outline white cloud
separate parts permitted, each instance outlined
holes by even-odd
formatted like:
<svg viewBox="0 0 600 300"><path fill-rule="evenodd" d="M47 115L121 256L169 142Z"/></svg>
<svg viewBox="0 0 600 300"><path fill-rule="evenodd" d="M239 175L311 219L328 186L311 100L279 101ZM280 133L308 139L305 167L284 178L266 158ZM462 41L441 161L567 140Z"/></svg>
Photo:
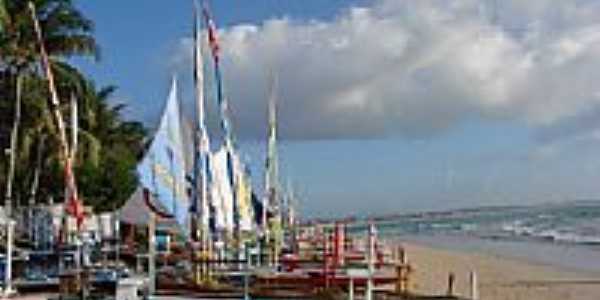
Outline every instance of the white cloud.
<svg viewBox="0 0 600 300"><path fill-rule="evenodd" d="M524 122L535 128L548 128L559 125L566 120L571 125L577 117L598 106L597 93L598 66L600 62L600 6L592 1L577 0L559 2L547 0L501 1L494 18L490 18L490 2L483 10L479 1L447 1L433 0L413 1L377 0L369 7L349 9L330 21L302 21L287 19L268 20L261 24L242 24L221 31L222 46L224 50L226 83L238 129L243 135L260 136L264 135L268 70L275 67L280 79L280 126L284 136L296 138L357 138L399 134L416 137L431 135L448 129L465 119L476 118ZM189 68L190 52L187 47L176 54L174 63Z"/></svg>

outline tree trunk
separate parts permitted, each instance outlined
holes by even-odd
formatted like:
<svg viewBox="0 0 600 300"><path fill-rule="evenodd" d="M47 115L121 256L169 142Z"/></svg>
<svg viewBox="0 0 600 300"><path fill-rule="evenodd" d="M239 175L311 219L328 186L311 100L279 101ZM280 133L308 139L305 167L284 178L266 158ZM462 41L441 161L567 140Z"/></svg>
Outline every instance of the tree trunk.
<svg viewBox="0 0 600 300"><path fill-rule="evenodd" d="M43 152L45 144L45 134L40 134L37 147L36 162L33 179L31 186L28 204L31 209L35 205L36 201L36 197L39 186L39 179L41 171L42 157Z"/></svg>
<svg viewBox="0 0 600 300"><path fill-rule="evenodd" d="M22 78L18 73L16 76L16 94L13 126L11 134L11 141L9 169L7 179L5 201L5 212L8 217L12 217L12 206L13 202L12 195L12 190L14 178L16 157L17 151L18 140L18 136L21 114L21 98Z"/></svg>
<svg viewBox="0 0 600 300"><path fill-rule="evenodd" d="M34 212L34 208L36 201L37 193L39 186L39 179L41 171L42 158L43 150L44 150L45 136L44 134L40 134L37 147L36 164L34 172L33 179L30 190L28 205L28 219L29 225L27 229L31 241L35 241L35 227Z"/></svg>

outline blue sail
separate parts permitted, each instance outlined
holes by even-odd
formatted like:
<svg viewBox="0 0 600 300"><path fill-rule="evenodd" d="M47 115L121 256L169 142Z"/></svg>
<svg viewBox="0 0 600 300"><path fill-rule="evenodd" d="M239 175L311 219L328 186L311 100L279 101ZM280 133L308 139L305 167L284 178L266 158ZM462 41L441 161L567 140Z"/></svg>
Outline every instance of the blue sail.
<svg viewBox="0 0 600 300"><path fill-rule="evenodd" d="M137 169L141 186L149 191L152 196L150 205L161 214L171 216L181 228L183 233L187 235L189 231L189 197L187 191L184 144L182 132L182 122L177 90L177 82L175 78L158 128L149 149Z"/></svg>

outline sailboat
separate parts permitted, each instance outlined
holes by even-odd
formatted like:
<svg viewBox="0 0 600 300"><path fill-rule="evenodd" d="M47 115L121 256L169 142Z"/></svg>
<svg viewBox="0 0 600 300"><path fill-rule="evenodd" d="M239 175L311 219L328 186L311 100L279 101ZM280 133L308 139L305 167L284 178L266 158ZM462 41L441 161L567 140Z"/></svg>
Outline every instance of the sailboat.
<svg viewBox="0 0 600 300"><path fill-rule="evenodd" d="M182 114L177 81L174 77L159 124L149 148L137 169L139 180L139 189L119 212L122 222L149 226L149 275L151 283L155 284L156 229L153 225L166 226L177 235L186 248L183 258L192 264L192 286L201 287L219 277L238 276L239 272L248 272L254 256L256 261L270 261L276 266L283 247L282 214L278 178L275 86L273 86L269 100L269 127L265 179L266 198L257 207L250 175L236 144L230 116L229 103L225 93L221 67L221 52L215 24L206 4L202 7L194 6L194 93L196 112L192 135L185 134L185 118ZM206 104L205 65L212 67L215 86L215 100L220 122L221 145L212 145L206 123ZM210 54L205 64L202 47L203 38L209 48ZM259 227L263 238L262 245L270 249L255 250L259 237ZM191 151L193 155L192 164L186 163L186 155ZM201 14L205 28L202 32L200 18ZM261 258L265 253L270 253L269 259ZM194 143L192 148L187 147L191 139Z"/></svg>
<svg viewBox="0 0 600 300"><path fill-rule="evenodd" d="M137 169L139 177L139 189L121 210L121 221L140 225L149 223L154 216L162 220L170 220L184 240L193 241L195 252L201 252L206 259L214 249L222 261L227 256L226 249L233 249L238 254L242 252L239 248L242 232L250 232L254 229L251 207L251 186L245 167L238 154L233 139L233 135L230 125L227 99L224 96L220 67L217 36L215 26L205 6L203 10L214 65L217 96L224 144L216 151L211 153L209 136L205 122L204 76L199 15L200 8L196 5L194 23L194 62L195 93L197 112L197 121L194 127L194 154L192 174L188 177L185 159L186 152L183 119L181 113L177 82L174 77L160 122L149 148Z"/></svg>
<svg viewBox="0 0 600 300"><path fill-rule="evenodd" d="M189 198L186 191L185 154L184 143L182 133L182 126L178 93L177 80L174 76L168 99L158 128L147 153L136 169L139 176L139 182L143 189L147 190L151 197L145 199L147 206L157 215L167 218L173 218L184 234L189 234L189 216L188 212L189 206Z"/></svg>
<svg viewBox="0 0 600 300"><path fill-rule="evenodd" d="M277 145L277 121L276 117L277 101L276 91L277 87L277 82L276 77L273 77L272 85L268 102L268 129L266 153L265 168L265 192L262 215L263 221L264 238L271 251L268 259L270 264L277 266L278 262L278 258L282 247L283 237L281 229L281 208L278 177L279 175Z"/></svg>

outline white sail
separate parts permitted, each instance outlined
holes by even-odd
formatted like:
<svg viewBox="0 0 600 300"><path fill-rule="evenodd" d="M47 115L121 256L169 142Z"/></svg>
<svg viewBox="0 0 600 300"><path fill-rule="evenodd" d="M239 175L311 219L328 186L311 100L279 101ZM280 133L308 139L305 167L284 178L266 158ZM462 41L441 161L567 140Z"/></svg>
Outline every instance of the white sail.
<svg viewBox="0 0 600 300"><path fill-rule="evenodd" d="M186 189L186 178L185 150L182 132L182 122L178 97L177 82L174 78L165 109L162 116L160 124L147 153L137 169L141 186L149 190L153 197L152 208L171 216L176 220L184 233L188 234L188 219L189 201Z"/></svg>
<svg viewBox="0 0 600 300"><path fill-rule="evenodd" d="M197 1L195 2L194 9L194 72L196 99L197 117L197 133L196 140L198 149L196 149L197 153L196 161L197 165L196 174L196 188L201 187L197 190L195 208L201 213L200 224L204 233L208 232L209 222L208 197L209 189L208 172L208 163L210 152L210 143L208 134L205 123L204 75L202 50L201 43L202 39L200 25L200 12Z"/></svg>
<svg viewBox="0 0 600 300"><path fill-rule="evenodd" d="M276 77L273 77L273 81L270 92L270 96L268 106L268 115L269 119L267 147L267 154L265 166L265 195L263 203L262 221L264 226L268 227L267 211L272 211L276 219L280 217L280 210L278 190L279 186L278 177L278 166L277 143L277 124L276 115L277 95L276 97L277 82Z"/></svg>
<svg viewBox="0 0 600 300"><path fill-rule="evenodd" d="M211 185L212 196L211 199L213 207L215 211L215 224L218 229L233 233L234 225L234 196L228 173L227 158L227 150L223 147L212 155L211 164L211 174L212 178Z"/></svg>

